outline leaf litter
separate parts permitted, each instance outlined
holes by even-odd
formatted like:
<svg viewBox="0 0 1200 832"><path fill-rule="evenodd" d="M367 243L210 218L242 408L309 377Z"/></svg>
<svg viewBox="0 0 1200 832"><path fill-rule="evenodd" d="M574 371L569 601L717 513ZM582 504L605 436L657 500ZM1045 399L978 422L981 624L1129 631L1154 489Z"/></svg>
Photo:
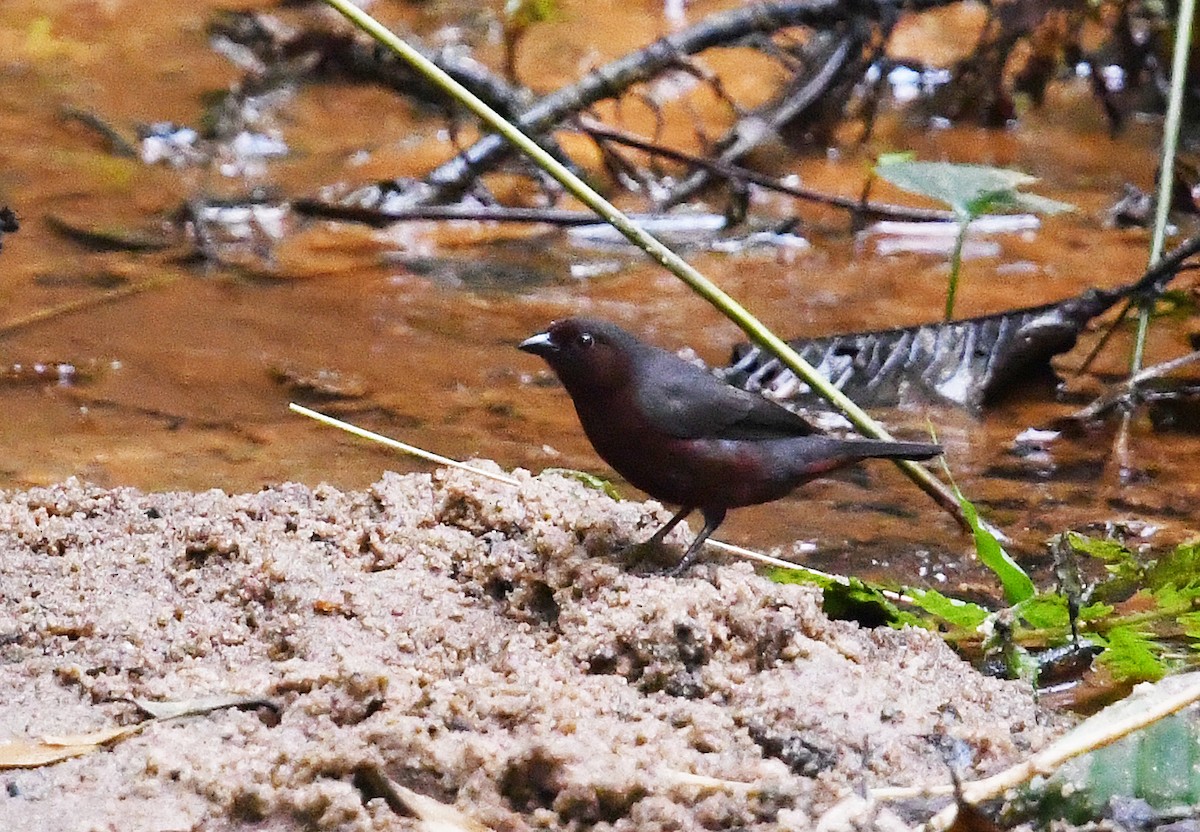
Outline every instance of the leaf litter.
<svg viewBox="0 0 1200 832"><path fill-rule="evenodd" d="M58 736L45 736L32 740L18 740L0 743L0 769L32 768L55 763L92 752L138 733L150 725L152 721L203 715L219 709L262 706L274 707L265 700L242 697L214 696L199 699L173 702L135 700L134 704L149 716L150 720L130 725L113 727L82 734Z"/></svg>

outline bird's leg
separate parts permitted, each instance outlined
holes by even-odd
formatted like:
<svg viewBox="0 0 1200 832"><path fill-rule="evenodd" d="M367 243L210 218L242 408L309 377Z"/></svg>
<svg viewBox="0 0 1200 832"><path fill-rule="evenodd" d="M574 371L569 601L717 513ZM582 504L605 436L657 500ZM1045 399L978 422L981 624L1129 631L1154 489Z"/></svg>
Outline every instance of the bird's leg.
<svg viewBox="0 0 1200 832"><path fill-rule="evenodd" d="M650 538L641 545L647 547L655 547L661 545L664 541L667 535L689 514L693 511L695 507L685 505L662 527Z"/></svg>
<svg viewBox="0 0 1200 832"><path fill-rule="evenodd" d="M726 508L704 509L703 514L706 524L692 542L678 563L667 574L677 576L683 573L696 559L703 545L723 521L726 515Z"/></svg>

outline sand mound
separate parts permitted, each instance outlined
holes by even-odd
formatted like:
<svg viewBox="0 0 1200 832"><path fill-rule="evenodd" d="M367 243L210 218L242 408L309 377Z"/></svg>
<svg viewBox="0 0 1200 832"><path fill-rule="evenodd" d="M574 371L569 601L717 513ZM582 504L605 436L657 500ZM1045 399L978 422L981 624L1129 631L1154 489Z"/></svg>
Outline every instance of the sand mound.
<svg viewBox="0 0 1200 832"><path fill-rule="evenodd" d="M730 829L807 828L839 798L868 785L945 781L945 738L958 738L971 775L993 771L1045 743L1052 733L1023 686L980 677L931 634L864 629L826 619L814 590L771 584L743 564L699 566L682 579L632 574L610 552L645 535L668 516L657 504L618 503L569 479L518 472L519 489L458 472L385 478L364 493L290 485L238 496L95 489L78 483L5 495L0 506L0 740L89 731L136 718L125 698L186 699L226 692L270 698L279 712L226 710L160 724L104 750L45 768L0 772L0 828L29 830L412 829L356 772L376 769L401 785L453 806L489 828Z"/></svg>

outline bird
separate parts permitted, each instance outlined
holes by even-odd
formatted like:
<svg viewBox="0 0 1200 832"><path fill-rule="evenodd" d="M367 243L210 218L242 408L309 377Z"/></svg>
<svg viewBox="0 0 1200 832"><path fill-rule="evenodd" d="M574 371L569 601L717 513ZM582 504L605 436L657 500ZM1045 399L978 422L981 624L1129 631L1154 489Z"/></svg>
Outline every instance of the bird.
<svg viewBox="0 0 1200 832"><path fill-rule="evenodd" d="M555 321L546 329L519 343L518 349L544 358L570 396L583 430L598 455L628 482L661 502L680 506L679 511L643 545L656 546L693 511L700 509L705 523L670 573L679 576L695 561L703 545L725 519L728 509L774 501L818 476L868 458L926 460L943 453L940 444L829 437L798 414L758 394L732 386L673 353L643 341L616 324L603 320L572 317Z"/></svg>

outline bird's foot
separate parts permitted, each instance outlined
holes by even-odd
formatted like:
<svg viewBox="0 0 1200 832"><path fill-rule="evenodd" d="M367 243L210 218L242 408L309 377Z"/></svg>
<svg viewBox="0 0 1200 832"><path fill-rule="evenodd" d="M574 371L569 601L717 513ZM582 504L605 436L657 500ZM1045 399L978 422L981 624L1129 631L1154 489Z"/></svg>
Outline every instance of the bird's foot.
<svg viewBox="0 0 1200 832"><path fill-rule="evenodd" d="M688 549L675 565L663 571L664 575L672 577L680 577L698 560L699 548L694 546Z"/></svg>

